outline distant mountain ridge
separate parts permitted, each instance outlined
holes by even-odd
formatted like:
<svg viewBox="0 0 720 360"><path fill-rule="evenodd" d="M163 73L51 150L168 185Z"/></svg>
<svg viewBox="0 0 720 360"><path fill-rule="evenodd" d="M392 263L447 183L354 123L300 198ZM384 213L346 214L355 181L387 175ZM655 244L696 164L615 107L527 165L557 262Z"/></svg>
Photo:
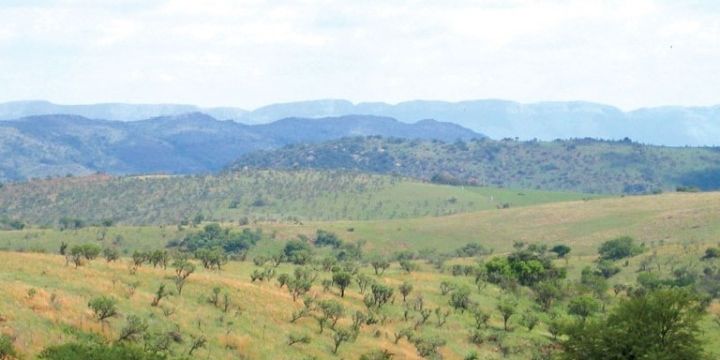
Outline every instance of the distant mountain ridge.
<svg viewBox="0 0 720 360"><path fill-rule="evenodd" d="M135 121L164 116L175 116L189 113L202 112L218 119L224 120L241 118L247 111L239 108L231 107L212 107L206 108L184 104L141 104L107 103L80 105L62 105L40 100L32 100L28 101L17 101L0 103L0 120L10 120L33 116L50 115L75 115L93 119L99 119L115 121Z"/></svg>
<svg viewBox="0 0 720 360"><path fill-rule="evenodd" d="M46 102L17 102L0 104L0 120L40 114L73 114L93 118L127 121L144 119L159 116L173 116L190 112L202 112L219 119L251 124L261 124L292 117L311 118L333 117L359 114L394 118L402 122L411 123L425 119L455 123L495 139L510 138L550 140L587 137L618 140L626 137L648 144L675 146L720 146L720 106L696 107L671 106L643 108L627 112L612 106L583 101L547 102L524 104L512 101L488 99L454 102L417 100L392 104L377 102L352 103L346 100L327 99L273 104L250 111L232 107L218 108L202 108L189 105L139 105L125 104L57 105Z"/></svg>
<svg viewBox="0 0 720 360"><path fill-rule="evenodd" d="M314 119L290 118L267 124L247 125L231 121L221 121L202 113L189 113L181 115L160 117L131 122L96 120L74 115L44 115L0 122L0 181L19 180L35 177L56 176L68 174L82 175L99 172L118 174L145 173L204 173L218 170L245 153L257 150L277 148L288 144L320 142L350 136L380 135L413 139L433 139L447 141L462 139L482 138L482 135L454 124L427 120L412 124L403 123L391 118L359 115Z"/></svg>

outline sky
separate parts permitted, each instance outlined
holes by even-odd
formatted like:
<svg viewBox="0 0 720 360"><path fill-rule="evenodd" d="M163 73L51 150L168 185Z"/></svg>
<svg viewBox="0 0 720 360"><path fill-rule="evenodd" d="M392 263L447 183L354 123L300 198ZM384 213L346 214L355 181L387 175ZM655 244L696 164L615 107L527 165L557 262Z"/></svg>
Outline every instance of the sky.
<svg viewBox="0 0 720 360"><path fill-rule="evenodd" d="M234 106L250 109L271 103L330 98L394 103L413 99L458 100L497 98L523 102L581 100L605 103L628 109L665 105L720 105L720 1L660 0L503 1L425 0L400 1L324 0L272 1L246 0L55 0L0 0L0 101L43 99L64 104L81 104L102 102L183 103L205 106Z"/></svg>

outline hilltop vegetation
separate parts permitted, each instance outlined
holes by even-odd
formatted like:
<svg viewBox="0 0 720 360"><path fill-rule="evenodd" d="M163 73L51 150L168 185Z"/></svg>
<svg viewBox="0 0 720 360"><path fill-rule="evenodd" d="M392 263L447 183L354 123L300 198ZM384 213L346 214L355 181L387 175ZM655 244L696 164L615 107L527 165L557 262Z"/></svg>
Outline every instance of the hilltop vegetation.
<svg viewBox="0 0 720 360"><path fill-rule="evenodd" d="M398 177L339 172L295 171L240 171L214 176L153 176L123 177L97 176L60 178L8 184L0 189L0 219L6 218L5 227L19 226L23 223L55 227L63 226L61 219L68 223L63 227L76 228L72 221L79 220L84 225L99 224L103 221L125 224L173 224L194 222L196 219L246 223L258 220L296 223L310 220L379 219L434 216L501 207L519 206L547 202L580 199L587 196L583 194L470 187L456 187L423 183Z"/></svg>
<svg viewBox="0 0 720 360"><path fill-rule="evenodd" d="M205 173L218 170L242 154L259 149L269 149L300 142L314 142L356 135L380 135L411 138L439 139L448 141L474 138L483 136L457 125L428 120L411 124L403 123L391 118L360 115L318 119L289 118L262 125L246 125L229 121L220 121L202 113L191 113L176 116L158 117L140 121L124 122L90 119L73 115L55 115L37 116L8 121L0 121L0 181L17 180L50 176L83 175L101 172L116 174L160 173Z"/></svg>
<svg viewBox="0 0 720 360"><path fill-rule="evenodd" d="M375 137L355 137L315 144L298 144L276 150L255 152L242 156L230 168L313 169L340 169L389 174L397 174L441 183L573 191L592 193L638 194L662 191L673 191L678 187L695 187L705 190L720 189L720 151L716 148L680 148L651 146L625 141L604 141L588 139L560 140L551 142L477 139L447 143L425 140L410 140Z"/></svg>

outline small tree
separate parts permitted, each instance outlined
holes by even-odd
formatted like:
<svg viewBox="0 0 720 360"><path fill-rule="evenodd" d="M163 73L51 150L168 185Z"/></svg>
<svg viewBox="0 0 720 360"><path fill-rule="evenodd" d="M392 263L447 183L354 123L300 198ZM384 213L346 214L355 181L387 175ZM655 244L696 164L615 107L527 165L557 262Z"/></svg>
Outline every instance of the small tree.
<svg viewBox="0 0 720 360"><path fill-rule="evenodd" d="M110 297L103 296L94 298L88 302L88 306L93 312L96 319L101 322L105 321L105 320L118 315L117 306L116 307L117 301Z"/></svg>
<svg viewBox="0 0 720 360"><path fill-rule="evenodd" d="M600 309L600 305L596 299L588 295L582 295L571 300L568 306L568 312L573 315L579 316L584 322L588 317Z"/></svg>
<svg viewBox="0 0 720 360"><path fill-rule="evenodd" d="M345 289L350 285L352 280L352 276L349 273L341 271L333 274L333 284L339 288L340 289L341 297L344 297Z"/></svg>
<svg viewBox="0 0 720 360"><path fill-rule="evenodd" d="M550 250L550 251L556 254L558 258L566 258L567 254L571 253L571 249L569 246L562 244L554 246Z"/></svg>
<svg viewBox="0 0 720 360"><path fill-rule="evenodd" d="M344 342L350 341L354 338L354 334L351 330L347 329L339 328L341 329L336 329L333 335L333 342L334 346L332 352L336 354L341 344Z"/></svg>
<svg viewBox="0 0 720 360"><path fill-rule="evenodd" d="M152 301L151 306L158 306L161 300L166 297L170 295L170 291L169 293L165 288L166 286L165 284L161 284L155 294L155 296Z"/></svg>
<svg viewBox="0 0 720 360"><path fill-rule="evenodd" d="M364 294L365 291L368 286L373 283L373 279L371 277L361 273L359 273L358 275L357 273L356 281L358 284L360 291L361 294Z"/></svg>
<svg viewBox="0 0 720 360"><path fill-rule="evenodd" d="M344 314L344 307L339 303L330 299L325 301L319 301L318 306L321 312L316 318L320 327L319 333L323 332L325 324L330 324L330 328L334 329L337 322Z"/></svg>
<svg viewBox="0 0 720 360"><path fill-rule="evenodd" d="M417 265L411 261L406 259L402 259L404 260L400 260L399 265L400 263L400 267L408 273L410 273L413 271L417 270Z"/></svg>
<svg viewBox="0 0 720 360"><path fill-rule="evenodd" d="M471 303L470 298L470 291L467 287L463 287L458 288L452 292L450 298L449 303L454 309L462 313L470 308Z"/></svg>
<svg viewBox="0 0 720 360"><path fill-rule="evenodd" d="M403 302L406 302L406 297L411 293L413 289L413 285L406 281L399 286L399 290L403 298Z"/></svg>
<svg viewBox="0 0 720 360"><path fill-rule="evenodd" d="M175 270L175 285L179 295L181 295L184 286L188 277L196 270L195 265L190 262L184 257L180 257L174 261L172 265Z"/></svg>
<svg viewBox="0 0 720 360"><path fill-rule="evenodd" d="M297 343L305 344L309 344L311 342L311 338L307 334L291 333L288 336L288 345L291 346Z"/></svg>
<svg viewBox="0 0 720 360"><path fill-rule="evenodd" d="M204 347L207 343L207 339L204 335L200 335L198 336L191 336L191 341L190 348L188 352L188 355L192 356L192 355L194 351Z"/></svg>
<svg viewBox="0 0 720 360"><path fill-rule="evenodd" d="M119 258L119 251L115 248L108 247L108 248L103 249L103 256L109 264L109 262L117 261Z"/></svg>
<svg viewBox="0 0 720 360"><path fill-rule="evenodd" d="M498 303L497 307L503 317L504 331L508 331L509 330L508 326L508 322L511 317L516 313L517 304L514 300L506 299Z"/></svg>
<svg viewBox="0 0 720 360"><path fill-rule="evenodd" d="M386 258L380 257L376 257L371 260L371 265L374 269L375 275L382 275L386 269L390 267L390 263Z"/></svg>
<svg viewBox="0 0 720 360"><path fill-rule="evenodd" d="M636 244L633 238L628 236L625 236L604 242L599 249L599 253L602 259L609 260L617 260L638 255L643 252L644 247Z"/></svg>
<svg viewBox="0 0 720 360"><path fill-rule="evenodd" d="M122 329L119 336L118 340L119 342L126 341L130 341L132 342L140 340L148 329L148 325L146 321L135 315L128 316L126 325Z"/></svg>

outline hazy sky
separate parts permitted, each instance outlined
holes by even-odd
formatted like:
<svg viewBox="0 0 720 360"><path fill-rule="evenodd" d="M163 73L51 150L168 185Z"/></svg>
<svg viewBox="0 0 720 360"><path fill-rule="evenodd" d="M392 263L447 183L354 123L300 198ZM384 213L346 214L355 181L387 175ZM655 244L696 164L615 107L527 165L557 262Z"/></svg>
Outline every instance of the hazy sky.
<svg viewBox="0 0 720 360"><path fill-rule="evenodd" d="M127 102L161 102L235 106L251 108L269 103L320 98L345 98L355 101L399 101L415 99L459 100L485 98L500 98L529 102L544 100L587 100L612 104L626 109L664 104L707 105L720 103L720 5L720 1L591 1L392 1L325 1L185 0L170 1L64 0L0 0L0 100L45 99L61 103Z"/></svg>

